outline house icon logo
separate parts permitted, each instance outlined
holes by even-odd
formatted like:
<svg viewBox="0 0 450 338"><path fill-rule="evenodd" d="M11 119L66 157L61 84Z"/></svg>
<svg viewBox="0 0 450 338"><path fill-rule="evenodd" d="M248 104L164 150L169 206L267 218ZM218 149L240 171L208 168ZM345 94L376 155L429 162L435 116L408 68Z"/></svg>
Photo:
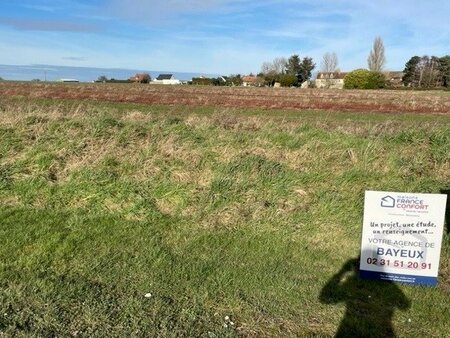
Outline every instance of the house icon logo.
<svg viewBox="0 0 450 338"><path fill-rule="evenodd" d="M389 196L386 196L381 198L381 207L394 208L395 206L395 199L393 197Z"/></svg>

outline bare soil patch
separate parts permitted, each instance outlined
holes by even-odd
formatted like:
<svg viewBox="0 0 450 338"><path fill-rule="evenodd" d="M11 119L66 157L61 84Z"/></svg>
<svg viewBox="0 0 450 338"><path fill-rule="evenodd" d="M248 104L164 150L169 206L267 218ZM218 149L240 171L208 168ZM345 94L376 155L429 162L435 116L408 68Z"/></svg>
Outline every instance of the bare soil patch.
<svg viewBox="0 0 450 338"><path fill-rule="evenodd" d="M203 106L201 105L241 108L263 108L312 109L336 111L406 112L450 114L450 93L434 91L425 92L378 90L371 91L355 90L331 90L284 88L258 88L224 87L173 86L126 84L106 84L100 83L84 84L29 83L23 82L0 82L0 96L15 96L104 101L158 104Z"/></svg>

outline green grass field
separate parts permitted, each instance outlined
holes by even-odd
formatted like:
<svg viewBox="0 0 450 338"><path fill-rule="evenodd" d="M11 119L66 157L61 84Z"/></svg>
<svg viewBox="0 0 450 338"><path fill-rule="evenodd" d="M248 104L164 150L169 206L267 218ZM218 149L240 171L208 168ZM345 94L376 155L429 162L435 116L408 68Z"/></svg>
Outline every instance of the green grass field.
<svg viewBox="0 0 450 338"><path fill-rule="evenodd" d="M450 115L431 115L321 112L146 105L16 98L0 98L0 337L232 337L237 336L278 337L282 336L333 337L346 311L346 304L333 293L325 300L323 288L348 260L359 255L364 190L384 190L435 193L450 186ZM399 337L450 337L450 237L446 234L442 251L438 287L397 285L411 305L393 314L392 325ZM367 312L367 320L356 323L366 336L379 337L382 330L370 323L382 323L385 296L376 291L383 289L379 282L354 283L350 296L373 299L373 304L360 304Z"/></svg>

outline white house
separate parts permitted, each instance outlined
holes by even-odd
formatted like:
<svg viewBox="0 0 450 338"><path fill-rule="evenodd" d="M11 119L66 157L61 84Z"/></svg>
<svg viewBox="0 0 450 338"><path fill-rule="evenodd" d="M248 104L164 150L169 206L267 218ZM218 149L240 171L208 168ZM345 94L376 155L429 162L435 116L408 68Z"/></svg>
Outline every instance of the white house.
<svg viewBox="0 0 450 338"><path fill-rule="evenodd" d="M58 80L57 81L57 82L72 83L79 83L80 81L76 79L63 78Z"/></svg>
<svg viewBox="0 0 450 338"><path fill-rule="evenodd" d="M156 79L151 82L157 84L172 85L176 85L181 84L181 81L174 78L173 74L160 74Z"/></svg>

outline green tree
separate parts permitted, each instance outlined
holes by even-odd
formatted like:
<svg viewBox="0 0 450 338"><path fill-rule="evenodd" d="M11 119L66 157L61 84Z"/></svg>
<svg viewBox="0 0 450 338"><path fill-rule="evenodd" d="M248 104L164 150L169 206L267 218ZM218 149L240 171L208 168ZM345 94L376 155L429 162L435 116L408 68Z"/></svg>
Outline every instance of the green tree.
<svg viewBox="0 0 450 338"><path fill-rule="evenodd" d="M402 78L402 82L403 82L405 86L413 86L416 82L417 78L418 66L421 60L422 59L418 56L412 56L405 65L404 71L403 72L404 74Z"/></svg>
<svg viewBox="0 0 450 338"><path fill-rule="evenodd" d="M301 61L299 55L295 54L288 59L287 66L286 74L296 75L299 73L301 69L300 65Z"/></svg>
<svg viewBox="0 0 450 338"><path fill-rule="evenodd" d="M283 57L277 57L271 62L264 62L261 68L261 72L260 73L264 79L266 85L273 86L275 82L279 82L281 74L285 74L288 66L288 60Z"/></svg>
<svg viewBox="0 0 450 338"><path fill-rule="evenodd" d="M344 81L344 88L349 89L375 89L384 88L386 85L386 81L385 77L381 73L364 69L357 69L350 72L345 76Z"/></svg>
<svg viewBox="0 0 450 338"><path fill-rule="evenodd" d="M272 63L265 62L262 66L261 72L264 76L265 81L268 86L272 85L276 82L280 82L281 86L296 86L301 85L304 81L309 80L312 76L312 71L315 67L312 58L305 57L301 60L298 54L294 54L287 60L284 58L275 58ZM295 79L293 83L292 82L293 76ZM283 76L288 75L290 76Z"/></svg>
<svg viewBox="0 0 450 338"><path fill-rule="evenodd" d="M107 82L108 80L108 78L104 75L100 75L102 76L99 76L96 82Z"/></svg>
<svg viewBox="0 0 450 338"><path fill-rule="evenodd" d="M191 82L193 86L194 85L198 85L209 86L215 84L213 83L214 79L207 78L203 77L195 77L197 78L192 78Z"/></svg>
<svg viewBox="0 0 450 338"><path fill-rule="evenodd" d="M403 81L406 86L432 88L441 86L445 86L448 81L449 76L446 64L448 59L446 57L440 58L433 56L430 57L426 55L421 57L415 56L410 59L405 65Z"/></svg>
<svg viewBox="0 0 450 338"><path fill-rule="evenodd" d="M294 77L294 83L288 86L298 86L299 82L299 75L301 72L301 60L299 56L300 55L294 54L288 60L286 70L286 74ZM281 80L280 78L280 83L283 87L283 82L290 82L289 77L285 77Z"/></svg>
<svg viewBox="0 0 450 338"><path fill-rule="evenodd" d="M293 74L280 74L279 77L278 81L279 81L281 86L284 87L289 87L296 86L298 82L297 76Z"/></svg>
<svg viewBox="0 0 450 338"><path fill-rule="evenodd" d="M446 55L446 56L440 58L440 63L439 70L441 74L442 80L442 85L446 87L450 87L450 55Z"/></svg>
<svg viewBox="0 0 450 338"><path fill-rule="evenodd" d="M304 57L301 62L300 65L299 74L298 72L297 77L299 84L303 83L305 81L309 80L312 76L312 72L315 67L315 63L313 62L312 58L308 57Z"/></svg>
<svg viewBox="0 0 450 338"><path fill-rule="evenodd" d="M235 74L231 75L227 78L227 85L230 86L238 86L242 85L243 82L240 74L234 75Z"/></svg>
<svg viewBox="0 0 450 338"><path fill-rule="evenodd" d="M212 85L217 86L225 86L226 84L226 78L222 77L217 77L219 78L212 78L211 81Z"/></svg>
<svg viewBox="0 0 450 338"><path fill-rule="evenodd" d="M151 76L147 73L143 73L142 76L142 80L141 78L140 83L150 83L151 79Z"/></svg>

